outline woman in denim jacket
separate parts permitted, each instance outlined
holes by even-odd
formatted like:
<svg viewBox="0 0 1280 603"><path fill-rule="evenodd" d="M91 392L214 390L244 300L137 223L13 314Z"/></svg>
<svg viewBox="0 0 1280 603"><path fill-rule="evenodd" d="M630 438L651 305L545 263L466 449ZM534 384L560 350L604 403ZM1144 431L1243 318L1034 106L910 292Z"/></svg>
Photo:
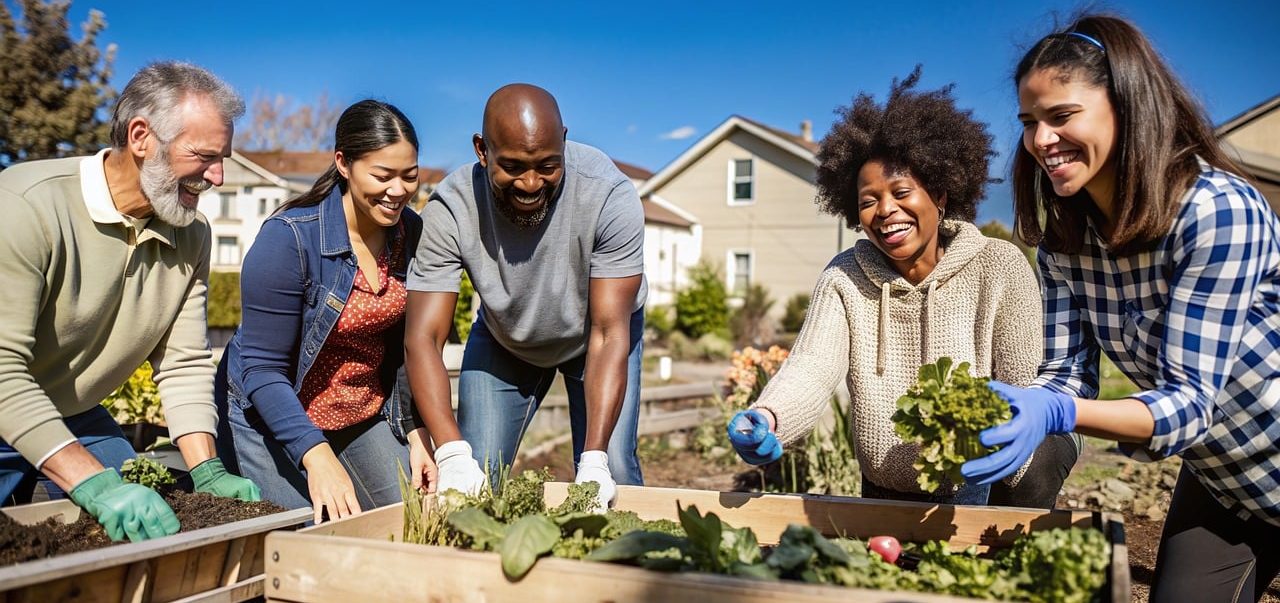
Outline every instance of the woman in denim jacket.
<svg viewBox="0 0 1280 603"><path fill-rule="evenodd" d="M422 229L420 217L407 206L418 190L417 139L412 125L398 109L385 103L366 99L346 109L336 127L334 163L309 192L290 201L265 222L241 269L243 322L228 345L220 370L221 445L237 463L240 472L261 485L264 498L288 508L314 507L316 523L326 514L334 519L400 501L398 467L409 469L415 486L432 485L435 467L426 448L426 431L418 427L403 376L404 277Z"/></svg>

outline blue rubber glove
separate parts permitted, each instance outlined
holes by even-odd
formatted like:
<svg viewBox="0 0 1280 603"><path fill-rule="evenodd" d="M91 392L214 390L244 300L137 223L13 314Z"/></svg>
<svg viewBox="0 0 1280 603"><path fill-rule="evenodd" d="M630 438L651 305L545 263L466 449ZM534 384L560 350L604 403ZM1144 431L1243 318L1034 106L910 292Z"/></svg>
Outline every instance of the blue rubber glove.
<svg viewBox="0 0 1280 603"><path fill-rule="evenodd" d="M740 457L746 462L753 465L762 465L779 459L783 451L783 447L774 433L770 430L767 419L761 411L752 409L738 412L729 422L727 428L729 440Z"/></svg>
<svg viewBox="0 0 1280 603"><path fill-rule="evenodd" d="M1001 447L998 451L984 457L966 462L960 469L967 482L983 485L994 483L1015 472L1024 464L1047 435L1073 431L1076 420L1075 400L1069 396L1040 388L1021 388L992 380L988 385L990 389L1010 404L1013 416L1009 422L987 429L980 434L980 442L987 447Z"/></svg>

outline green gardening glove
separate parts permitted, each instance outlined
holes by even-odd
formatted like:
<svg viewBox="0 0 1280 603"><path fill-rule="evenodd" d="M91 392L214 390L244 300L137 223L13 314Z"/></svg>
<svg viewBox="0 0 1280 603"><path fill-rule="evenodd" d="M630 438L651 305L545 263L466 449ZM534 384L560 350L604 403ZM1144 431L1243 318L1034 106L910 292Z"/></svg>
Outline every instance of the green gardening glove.
<svg viewBox="0 0 1280 603"><path fill-rule="evenodd" d="M189 472L193 481L195 492L204 492L218 496L239 499L245 501L257 501L261 500L260 490L251 480L228 473L221 459L214 457L199 464Z"/></svg>
<svg viewBox="0 0 1280 603"><path fill-rule="evenodd" d="M106 469L84 480L72 489L70 496L75 503L98 520L105 529L108 536L115 541L122 540L126 535L134 542L175 534L180 530L179 521L170 508L154 490L138 484L125 483L115 469Z"/></svg>

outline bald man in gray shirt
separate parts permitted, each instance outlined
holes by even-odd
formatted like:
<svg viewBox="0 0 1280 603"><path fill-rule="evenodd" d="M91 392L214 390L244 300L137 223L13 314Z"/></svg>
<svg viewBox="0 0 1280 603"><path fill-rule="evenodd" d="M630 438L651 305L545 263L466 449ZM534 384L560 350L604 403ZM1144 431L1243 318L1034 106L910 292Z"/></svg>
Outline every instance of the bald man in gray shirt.
<svg viewBox="0 0 1280 603"><path fill-rule="evenodd" d="M440 184L423 211L424 232L408 278L406 365L414 398L436 445L437 488L476 492L501 464L510 464L533 415L559 371L563 376L569 398L577 481L600 483L599 509L607 508L619 484L643 483L636 451L643 305L648 292L643 275L643 209L633 185L602 151L567 140L557 103L544 89L515 83L496 91L486 104L483 132L472 139L479 162L455 171ZM461 273L465 268L482 303L467 343L459 385L458 417L454 419L441 351L451 327Z"/></svg>

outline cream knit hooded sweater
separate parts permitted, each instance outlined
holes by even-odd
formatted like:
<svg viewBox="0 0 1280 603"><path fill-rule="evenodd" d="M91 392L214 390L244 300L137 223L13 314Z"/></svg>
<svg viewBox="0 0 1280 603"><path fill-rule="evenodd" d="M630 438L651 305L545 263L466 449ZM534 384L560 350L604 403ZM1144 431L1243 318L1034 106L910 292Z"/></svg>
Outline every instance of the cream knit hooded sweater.
<svg viewBox="0 0 1280 603"><path fill-rule="evenodd" d="M1037 282L1025 256L1012 243L986 237L969 222L943 221L938 229L944 253L938 265L921 283L913 285L897 273L871 241L863 239L833 259L818 280L805 322L789 356L752 407L769 409L777 418L776 433L784 445L800 439L813 430L842 374L846 378L851 397L850 410L858 460L865 477L878 486L904 492L920 492L914 463L920 447L901 441L891 420L897 401L916 381L919 367L943 356L972 364L971 372L1024 387L1033 380L1042 357L1041 300ZM1008 481L1015 484L1026 466Z"/></svg>

